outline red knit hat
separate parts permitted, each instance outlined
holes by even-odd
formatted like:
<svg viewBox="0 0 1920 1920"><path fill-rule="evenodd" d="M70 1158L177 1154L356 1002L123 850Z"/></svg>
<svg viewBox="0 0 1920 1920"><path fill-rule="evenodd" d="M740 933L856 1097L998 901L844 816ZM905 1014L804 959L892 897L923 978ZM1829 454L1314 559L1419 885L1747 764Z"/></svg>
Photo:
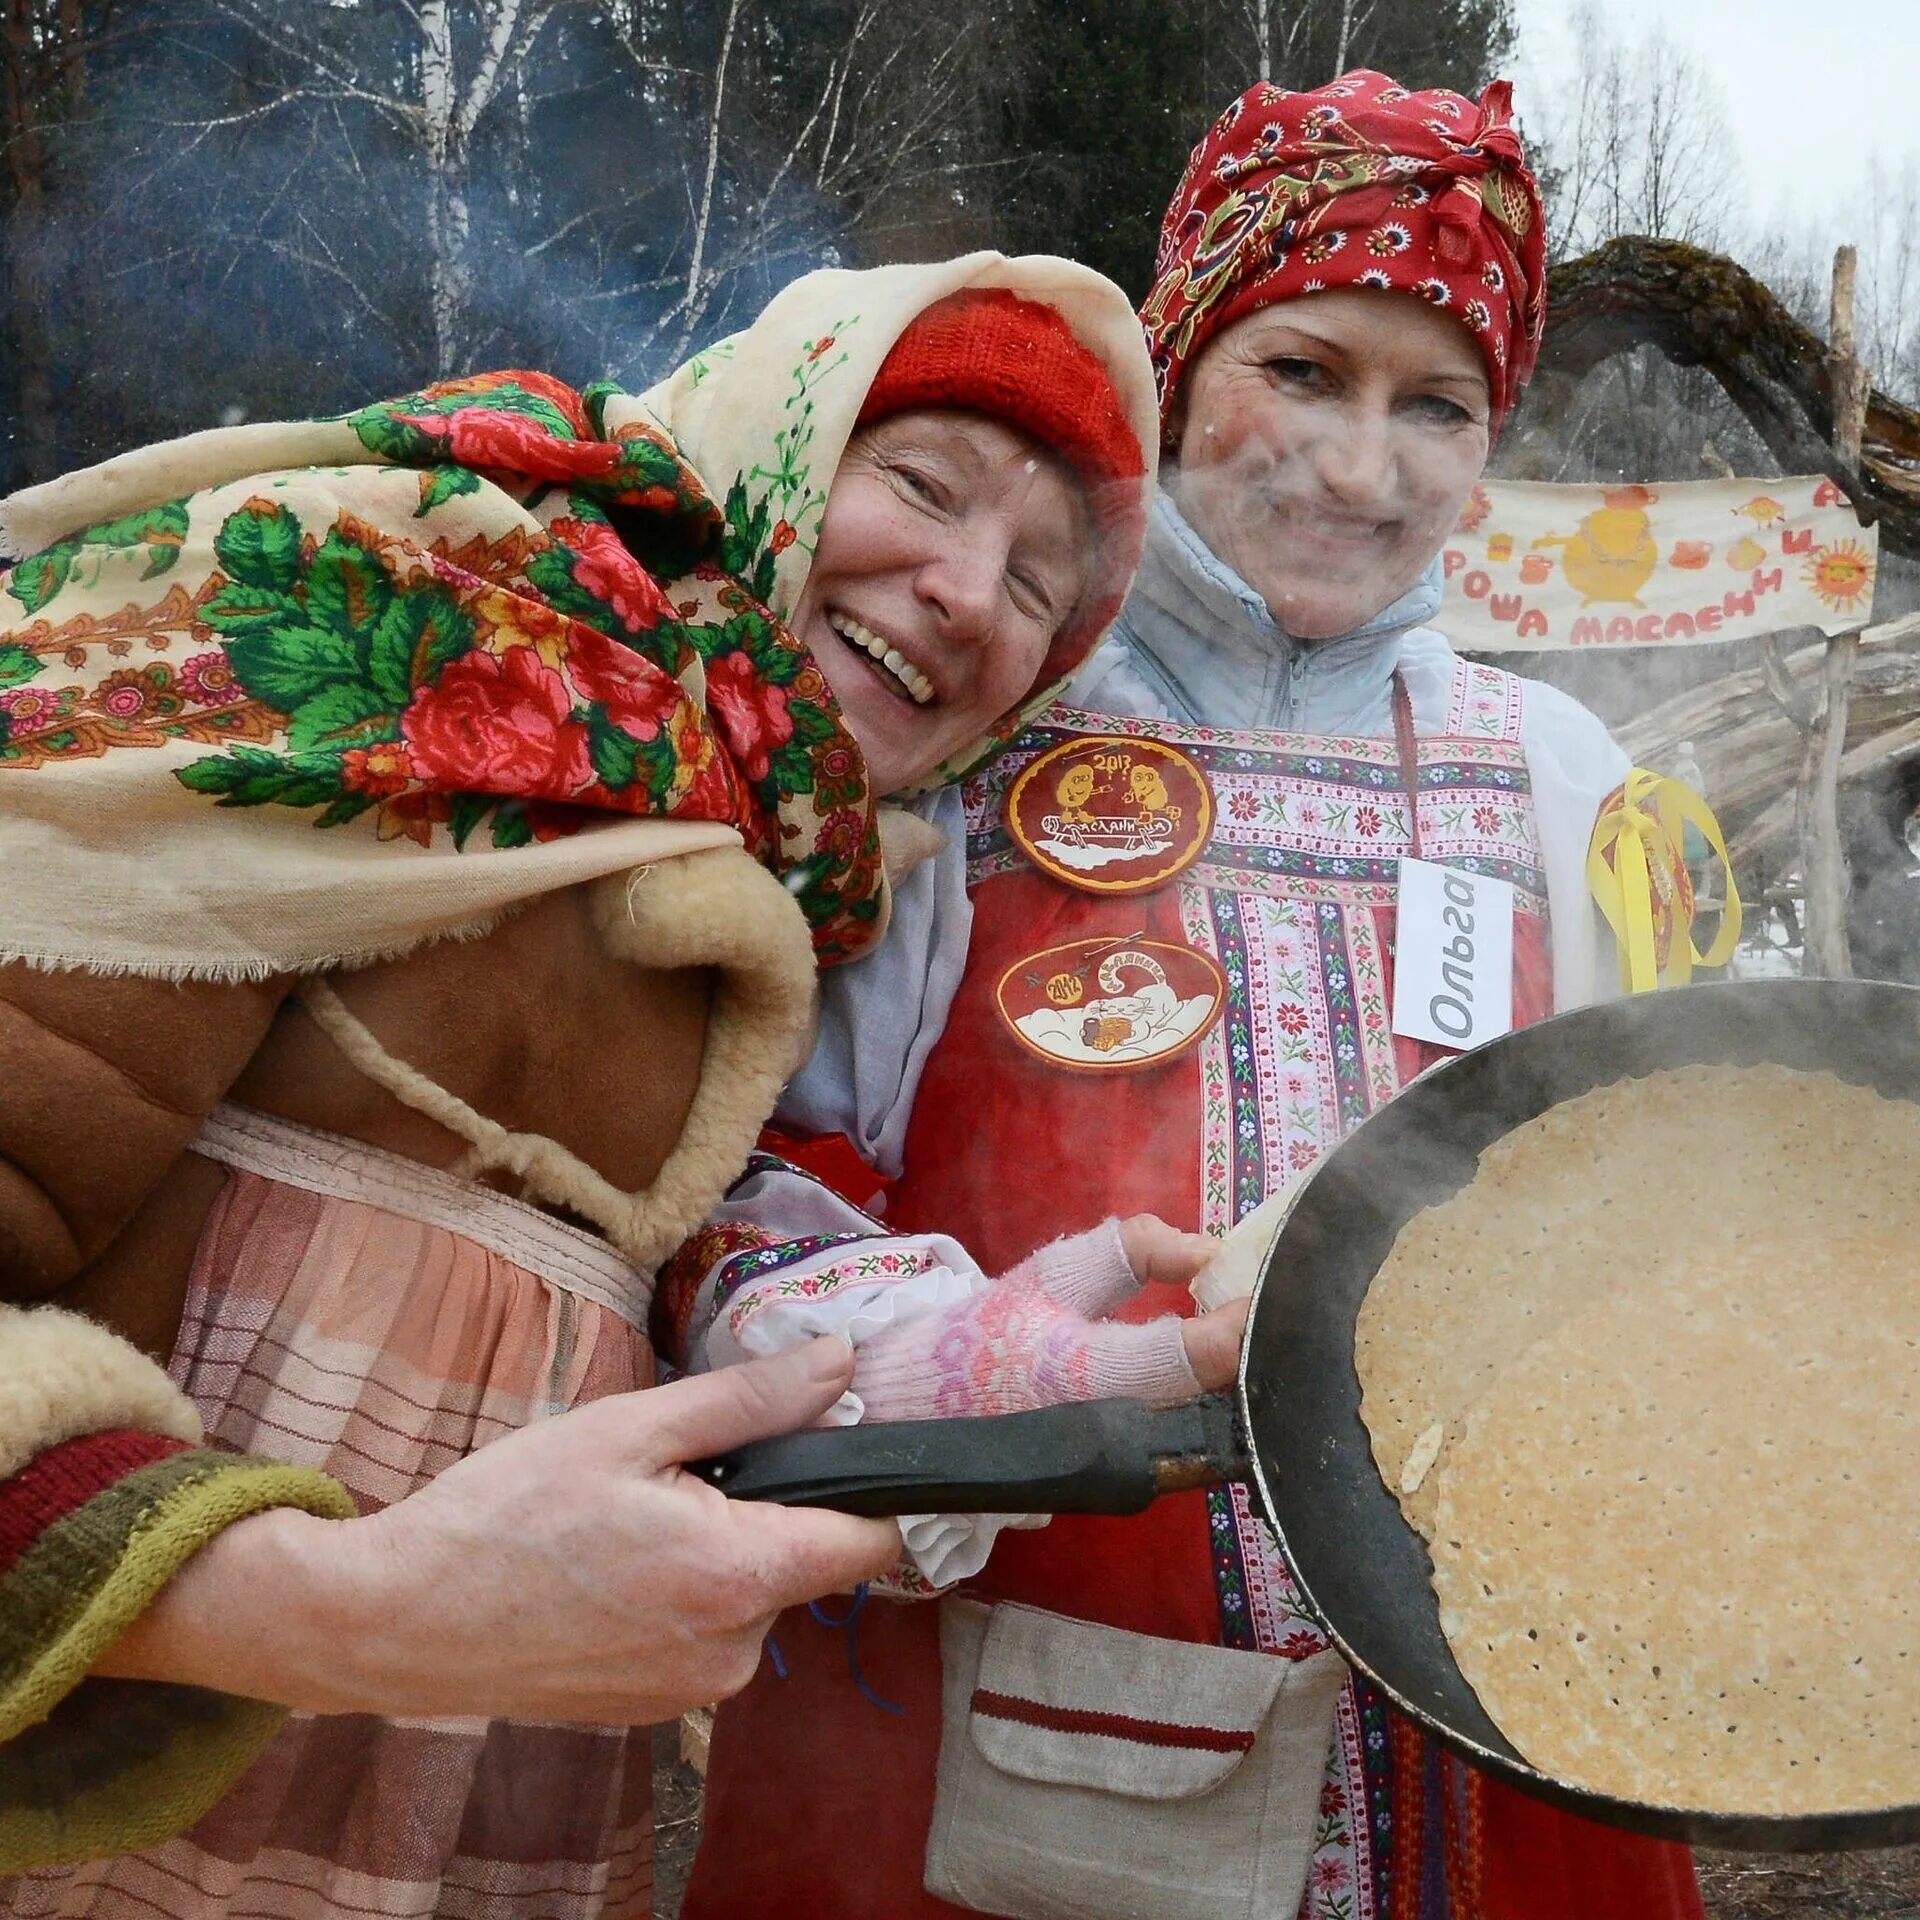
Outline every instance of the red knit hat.
<svg viewBox="0 0 1920 1920"><path fill-rule="evenodd" d="M1257 84L1230 105L1194 150L1163 221L1153 286L1141 310L1167 421L1185 370L1212 336L1254 309L1329 288L1371 288L1419 297L1464 322L1486 362L1496 431L1531 372L1542 337L1545 293L1544 224L1540 195L1513 123L1510 84L1497 80L1476 102L1446 90L1408 91L1380 73L1358 69L1310 93Z"/></svg>
<svg viewBox="0 0 1920 1920"><path fill-rule="evenodd" d="M857 417L856 427L914 408L955 408L990 416L1031 436L1057 454L1083 483L1099 546L1093 580L1051 646L1036 686L1061 678L1080 662L1120 609L1144 540L1143 451L1107 370L1056 309L1001 288L973 288L954 293L923 310L900 336L879 369Z"/></svg>

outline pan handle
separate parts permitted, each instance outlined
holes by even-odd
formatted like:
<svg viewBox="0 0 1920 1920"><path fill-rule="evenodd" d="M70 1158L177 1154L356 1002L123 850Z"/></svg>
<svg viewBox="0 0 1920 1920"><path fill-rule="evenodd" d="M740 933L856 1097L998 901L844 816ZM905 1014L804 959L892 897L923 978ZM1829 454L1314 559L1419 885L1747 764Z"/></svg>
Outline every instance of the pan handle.
<svg viewBox="0 0 1920 1920"><path fill-rule="evenodd" d="M1163 1493L1248 1477L1250 1469L1232 1399L1216 1393L1176 1408L1154 1409L1139 1400L1109 1399L978 1418L893 1422L804 1431L750 1444L685 1469L732 1497L835 1510L872 1517L933 1512L1071 1512L1125 1514L1139 1511Z"/></svg>

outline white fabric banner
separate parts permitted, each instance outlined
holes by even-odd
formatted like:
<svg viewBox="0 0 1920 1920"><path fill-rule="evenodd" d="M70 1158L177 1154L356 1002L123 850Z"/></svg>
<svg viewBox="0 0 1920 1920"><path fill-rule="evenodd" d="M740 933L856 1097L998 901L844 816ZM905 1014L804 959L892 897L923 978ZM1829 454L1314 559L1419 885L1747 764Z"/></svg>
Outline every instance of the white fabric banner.
<svg viewBox="0 0 1920 1920"><path fill-rule="evenodd" d="M1870 620L1877 563L1877 529L1860 526L1844 494L1823 475L1802 478L1599 486L1487 481L1476 486L1443 553L1446 597L1434 624L1457 646L1470 652L1700 644L1811 626L1829 635L1860 628Z"/></svg>

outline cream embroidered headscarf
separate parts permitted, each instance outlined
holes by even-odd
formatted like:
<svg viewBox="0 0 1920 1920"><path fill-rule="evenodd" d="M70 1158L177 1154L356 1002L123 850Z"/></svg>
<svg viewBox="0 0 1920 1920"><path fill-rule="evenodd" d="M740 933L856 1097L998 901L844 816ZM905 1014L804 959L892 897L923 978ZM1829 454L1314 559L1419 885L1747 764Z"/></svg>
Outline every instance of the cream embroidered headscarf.
<svg viewBox="0 0 1920 1920"><path fill-rule="evenodd" d="M773 299L751 326L699 353L641 398L647 417L665 429L723 502L736 534L752 528L753 587L783 619L791 617L807 579L830 484L880 365L910 323L932 304L964 289L1002 288L1056 310L1107 372L1143 450L1158 447L1157 405L1140 325L1119 288L1101 274L1063 258L982 252L935 264L818 271L795 281ZM1066 662L1058 677L1034 688L981 738L952 756L925 786L956 778L1008 739L1052 696L1073 662ZM1152 459L1143 459L1141 521L1152 485Z"/></svg>
<svg viewBox="0 0 1920 1920"><path fill-rule="evenodd" d="M794 703L786 690L807 663L764 611L743 612L710 667L711 609L725 582L677 579L718 552L719 512L657 430L612 435L587 399L538 374L480 375L332 422L234 429L147 449L15 498L6 509L12 539L31 551L0 579L0 958L166 978L232 979L324 971L402 952L434 936L477 931L517 901L703 852L773 845L815 851L821 820L811 768L742 764L728 701ZM876 860L856 835L841 864L872 929L881 919ZM829 704L811 702L808 747L833 741L858 764Z"/></svg>

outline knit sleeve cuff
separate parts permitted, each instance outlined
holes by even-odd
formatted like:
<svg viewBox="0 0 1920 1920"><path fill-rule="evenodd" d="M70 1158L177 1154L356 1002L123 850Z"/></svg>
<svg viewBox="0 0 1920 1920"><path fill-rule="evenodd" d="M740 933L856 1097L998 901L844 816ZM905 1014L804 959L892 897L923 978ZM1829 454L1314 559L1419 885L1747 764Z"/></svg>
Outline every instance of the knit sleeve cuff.
<svg viewBox="0 0 1920 1920"><path fill-rule="evenodd" d="M293 1507L326 1518L351 1518L356 1510L344 1488L316 1471L193 1448L173 1435L119 1426L78 1436L43 1450L0 1484L0 1874L140 1850L184 1830L216 1803L264 1747L284 1716L284 1708L192 1687L88 1677L91 1668L195 1551L228 1525L272 1507ZM0 1399L12 1383L9 1351L0 1360Z"/></svg>

